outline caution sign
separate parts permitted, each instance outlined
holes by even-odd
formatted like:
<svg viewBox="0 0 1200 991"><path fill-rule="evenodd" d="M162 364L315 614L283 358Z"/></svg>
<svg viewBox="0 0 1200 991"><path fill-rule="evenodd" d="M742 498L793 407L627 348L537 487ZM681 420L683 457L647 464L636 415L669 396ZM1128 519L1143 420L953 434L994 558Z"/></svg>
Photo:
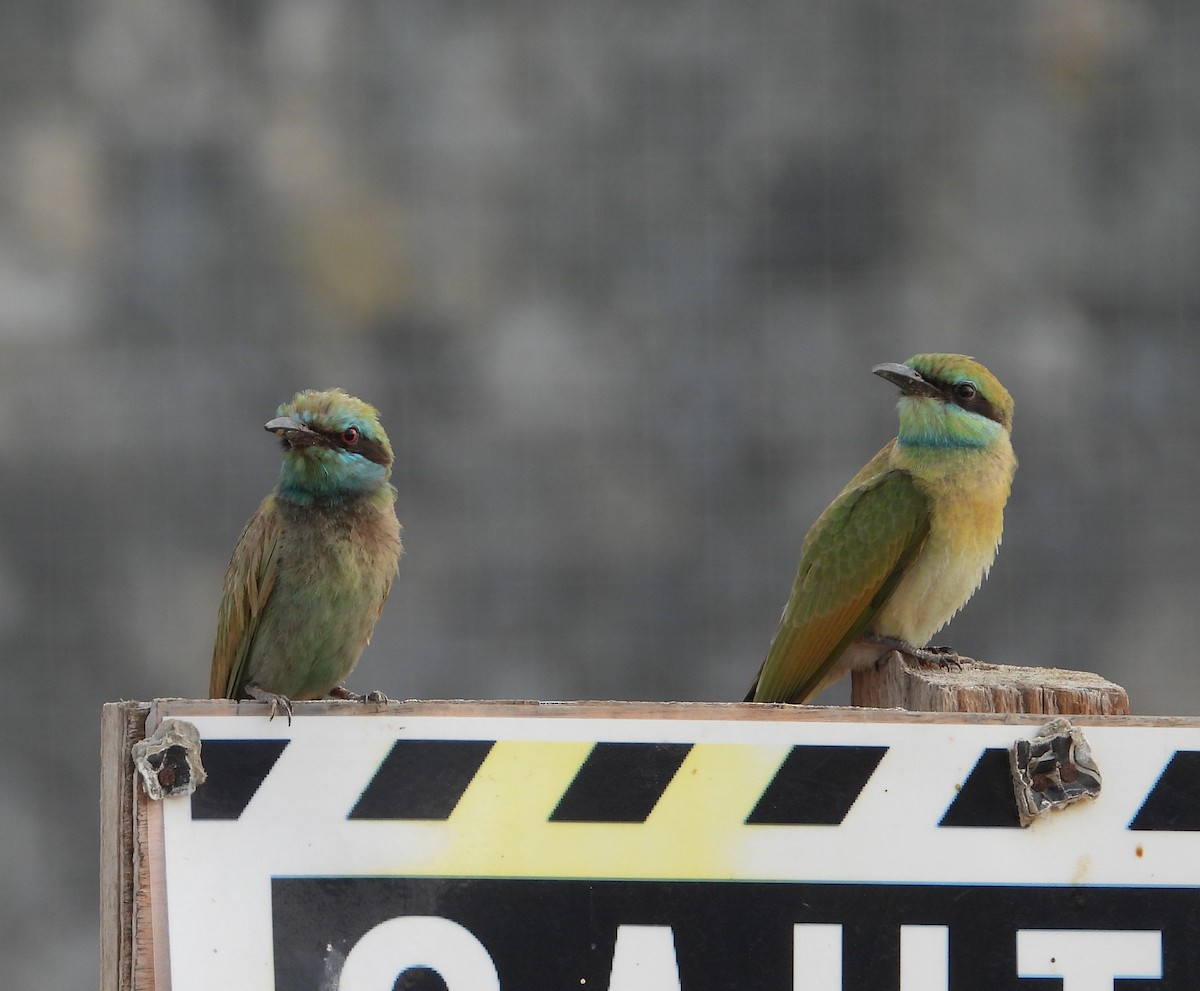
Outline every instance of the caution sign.
<svg viewBox="0 0 1200 991"><path fill-rule="evenodd" d="M1036 724L885 717L874 723L813 709L795 720L754 718L755 707L708 707L713 718L577 717L513 706L490 715L427 714L415 703L411 713L321 718L197 717L208 780L190 797L164 800L162 819L172 989L427 991L1016 991L1195 991L1200 976L1200 724L1144 725L1110 718L1081 726L1104 780L1100 796L1019 826L1008 759L1009 746L1036 733Z"/></svg>

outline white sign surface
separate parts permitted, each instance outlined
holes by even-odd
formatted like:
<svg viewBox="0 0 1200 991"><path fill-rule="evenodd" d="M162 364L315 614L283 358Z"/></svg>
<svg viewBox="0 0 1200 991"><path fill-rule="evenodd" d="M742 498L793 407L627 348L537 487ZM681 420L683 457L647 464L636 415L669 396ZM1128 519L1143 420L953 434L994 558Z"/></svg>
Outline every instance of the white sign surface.
<svg viewBox="0 0 1200 991"><path fill-rule="evenodd" d="M1101 796L1018 828L1007 768L1007 747L1037 730L1029 725L829 720L526 717L386 714L293 719L195 716L210 780L193 796L164 801L163 824L172 991L299 989L391 991L402 972L434 971L448 991L595 988L610 991L834 991L840 989L967 991L1035 987L1027 978L1056 978L1067 991L1110 991L1116 978L1146 980L1135 987L1200 988L1200 726L1083 725L1104 784Z"/></svg>

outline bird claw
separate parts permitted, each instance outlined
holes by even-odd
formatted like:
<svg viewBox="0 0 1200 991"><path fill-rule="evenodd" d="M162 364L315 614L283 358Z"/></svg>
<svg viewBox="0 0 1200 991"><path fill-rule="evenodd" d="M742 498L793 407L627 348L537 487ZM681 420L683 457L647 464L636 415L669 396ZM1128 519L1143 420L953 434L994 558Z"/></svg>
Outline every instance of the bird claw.
<svg viewBox="0 0 1200 991"><path fill-rule="evenodd" d="M953 667L962 670L964 660L971 660L948 646L935 646L916 647L897 639L882 637L870 641L890 650L895 651L920 663L936 665L942 667ZM881 662L889 655L885 653L878 661Z"/></svg>
<svg viewBox="0 0 1200 991"><path fill-rule="evenodd" d="M291 700L283 695L266 691L252 683L245 686L246 694L256 700L270 705L269 721L274 720L277 710L282 709L286 715L288 725L291 725L293 712Z"/></svg>
<svg viewBox="0 0 1200 991"><path fill-rule="evenodd" d="M335 686L328 693L331 698L356 702L383 704L391 701L386 695L376 689L364 694L356 693L342 686Z"/></svg>
<svg viewBox="0 0 1200 991"><path fill-rule="evenodd" d="M915 659L924 663L937 665L941 667L952 667L958 670L962 669L965 658L952 648L945 646L927 646L922 648L913 648L905 652Z"/></svg>

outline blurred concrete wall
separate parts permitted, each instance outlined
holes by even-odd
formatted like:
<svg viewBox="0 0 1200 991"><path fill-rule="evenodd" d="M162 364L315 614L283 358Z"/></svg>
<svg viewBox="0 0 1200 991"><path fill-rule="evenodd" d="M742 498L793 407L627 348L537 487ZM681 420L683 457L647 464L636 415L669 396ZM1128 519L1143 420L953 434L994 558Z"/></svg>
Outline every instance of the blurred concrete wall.
<svg viewBox="0 0 1200 991"><path fill-rule="evenodd" d="M1014 392L1020 469L996 572L944 639L982 659L1091 668L1127 685L1138 713L1200 712L1194 653L1200 285L1200 6L1111 0L915 2L740 0L408 0L7 0L0 12L0 454L4 472L0 558L0 629L12 699L0 755L0 943L7 989L89 987L96 968L95 733L103 700L203 693L221 575L240 526L274 482L278 451L261 426L297 388L340 385L380 406L394 443L407 553L391 603L352 684L402 697L740 699L774 630L807 526L842 484L895 430L894 391L867 373L872 364L934 349L977 354Z"/></svg>

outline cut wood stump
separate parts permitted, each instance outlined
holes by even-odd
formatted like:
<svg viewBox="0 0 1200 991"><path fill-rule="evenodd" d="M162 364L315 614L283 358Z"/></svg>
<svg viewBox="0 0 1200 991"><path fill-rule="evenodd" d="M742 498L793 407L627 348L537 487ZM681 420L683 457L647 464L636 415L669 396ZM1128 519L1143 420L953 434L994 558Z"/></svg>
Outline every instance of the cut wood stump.
<svg viewBox="0 0 1200 991"><path fill-rule="evenodd" d="M893 651L877 666L852 673L851 704L857 706L876 708L900 708L912 711L973 713L1023 713L1070 716L1081 715L1129 715L1129 700L1125 689L1094 673L1050 668L999 665L963 658L961 666L929 664L913 660Z"/></svg>

